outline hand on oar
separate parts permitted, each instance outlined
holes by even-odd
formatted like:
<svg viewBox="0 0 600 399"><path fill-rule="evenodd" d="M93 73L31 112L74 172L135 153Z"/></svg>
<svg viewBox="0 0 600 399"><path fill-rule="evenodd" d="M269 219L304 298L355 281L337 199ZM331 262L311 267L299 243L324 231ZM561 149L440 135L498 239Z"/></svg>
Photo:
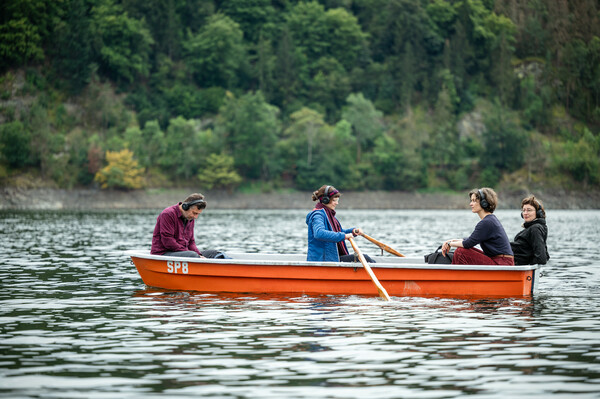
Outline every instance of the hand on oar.
<svg viewBox="0 0 600 399"><path fill-rule="evenodd" d="M359 228L354 228L351 233L347 233L345 236L346 241L347 240L350 238L363 235L365 233Z"/></svg>
<svg viewBox="0 0 600 399"><path fill-rule="evenodd" d="M382 249L390 253L399 257L405 257L404 255L392 248L385 244L380 242L364 233L361 235Z"/></svg>
<svg viewBox="0 0 600 399"><path fill-rule="evenodd" d="M372 281L375 285L379 293L380 297L387 301L390 301L390 297L385 289L381 284L370 267L367 263L363 255L354 241L353 238L348 238L355 252L358 256L363 266L367 272Z"/></svg>

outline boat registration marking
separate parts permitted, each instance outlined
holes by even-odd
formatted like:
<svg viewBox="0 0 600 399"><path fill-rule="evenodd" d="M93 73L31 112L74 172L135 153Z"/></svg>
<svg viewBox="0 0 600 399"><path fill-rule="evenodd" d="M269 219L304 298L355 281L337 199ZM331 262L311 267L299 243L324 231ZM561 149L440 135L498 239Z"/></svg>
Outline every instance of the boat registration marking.
<svg viewBox="0 0 600 399"><path fill-rule="evenodd" d="M186 262L172 261L168 261L167 264L167 270L169 273L173 273L177 274L179 273L188 274L188 263Z"/></svg>

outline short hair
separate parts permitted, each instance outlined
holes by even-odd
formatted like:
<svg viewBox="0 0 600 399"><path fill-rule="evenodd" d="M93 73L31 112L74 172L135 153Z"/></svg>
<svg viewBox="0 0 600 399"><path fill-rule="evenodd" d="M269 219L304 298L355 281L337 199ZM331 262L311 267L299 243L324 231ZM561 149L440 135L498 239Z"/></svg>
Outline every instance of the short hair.
<svg viewBox="0 0 600 399"><path fill-rule="evenodd" d="M485 198L489 205L485 210L491 213L493 213L497 206L498 202L498 196L494 190L487 187L479 189L472 189L469 193L469 200L473 194L475 195L477 200L481 201L481 197L479 193L480 189L485 197Z"/></svg>
<svg viewBox="0 0 600 399"><path fill-rule="evenodd" d="M521 209L525 205L529 205L533 206L536 211L536 217L537 215L537 210L541 211L542 217L546 219L546 215L544 207L542 203L537 199L536 199L534 195L530 195L522 200L521 205Z"/></svg>
<svg viewBox="0 0 600 399"><path fill-rule="evenodd" d="M204 201L193 205L191 206L194 206L201 210L206 208L207 204L207 203L204 199L203 195L199 193L195 193L190 195L184 200L184 203L189 203L200 200Z"/></svg>
<svg viewBox="0 0 600 399"><path fill-rule="evenodd" d="M324 196L326 189L329 185L322 185L318 190L313 192L312 196L312 200L314 201L318 201ZM338 191L337 193L330 197L331 199L336 198L341 196L341 193L337 190L334 186L330 186L329 193L336 191Z"/></svg>

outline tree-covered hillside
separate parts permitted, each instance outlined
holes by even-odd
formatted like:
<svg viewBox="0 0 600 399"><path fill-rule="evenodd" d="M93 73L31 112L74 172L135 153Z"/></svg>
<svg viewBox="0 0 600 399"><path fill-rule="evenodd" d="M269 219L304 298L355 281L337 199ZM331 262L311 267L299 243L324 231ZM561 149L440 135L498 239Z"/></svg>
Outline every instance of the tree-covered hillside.
<svg viewBox="0 0 600 399"><path fill-rule="evenodd" d="M127 188L197 185L206 188L248 186L312 189L327 183L349 190L463 189L483 185L511 188L559 187L568 189L600 186L600 6L597 0L450 0L5 0L0 7L0 181L7 185L23 174L36 176L59 187L93 186Z"/></svg>

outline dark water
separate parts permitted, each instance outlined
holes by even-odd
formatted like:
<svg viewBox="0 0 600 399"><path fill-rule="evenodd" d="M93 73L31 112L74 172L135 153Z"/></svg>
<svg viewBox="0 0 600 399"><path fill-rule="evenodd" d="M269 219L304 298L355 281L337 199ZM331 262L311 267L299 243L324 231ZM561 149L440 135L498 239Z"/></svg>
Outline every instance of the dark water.
<svg viewBox="0 0 600 399"><path fill-rule="evenodd" d="M307 297L221 295L147 290L123 251L134 248L148 248L157 211L72 213L60 212L0 213L0 397L15 398L371 398L548 398L600 398L600 211L549 211L549 247L552 259L543 269L538 294L533 298L476 299L394 297L388 304L375 297L339 296ZM232 251L305 253L306 245L305 211L206 211L200 218L195 232L200 247ZM434 249L444 239L467 235L479 219L468 211L352 211L341 208L338 213L344 227L356 226L407 255L421 255ZM499 211L498 215L511 238L520 230L521 220L517 211ZM362 238L357 241L364 253L376 254L379 250Z"/></svg>

